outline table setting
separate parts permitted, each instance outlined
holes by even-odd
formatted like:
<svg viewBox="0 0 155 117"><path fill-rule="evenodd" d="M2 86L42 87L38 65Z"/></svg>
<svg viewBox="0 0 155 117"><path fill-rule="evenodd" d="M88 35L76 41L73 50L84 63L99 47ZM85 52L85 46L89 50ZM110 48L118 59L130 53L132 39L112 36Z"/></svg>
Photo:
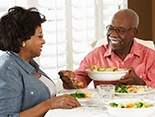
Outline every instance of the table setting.
<svg viewBox="0 0 155 117"><path fill-rule="evenodd" d="M150 87L145 85L123 85L117 86L110 84L100 84L102 85L97 85L95 89L91 88L77 89L62 89L57 95L69 94L70 95L76 98L80 102L81 106L82 107L78 107L71 109L57 109L49 110L45 115L45 117L131 117L135 116L142 117L155 117L155 88ZM91 67L93 68L89 69L86 70L89 76L94 80L106 81L110 79L113 80L119 80L121 76L125 74L127 70L122 70L122 69L114 71L110 71L117 69L115 68L111 68L109 69L105 72L103 72L103 67L100 72L96 70L95 66ZM111 74L116 74L114 75L109 75Z"/></svg>
<svg viewBox="0 0 155 117"><path fill-rule="evenodd" d="M57 95L70 94L74 94L77 92L84 92L91 96L87 98L81 98L83 99L77 98L80 103L81 103L81 107L79 107L71 109L56 109L50 110L46 113L45 117L80 117L102 117L100 116L109 117L132 117L131 114L131 112L135 112L133 114L137 115L137 113L141 115L140 117L154 117L155 113L155 89L153 88L147 87L147 88L151 88L150 89L143 92L135 93L120 93L120 96L117 91L113 93L106 89L109 93L104 93L106 92L104 87L103 86L105 87L105 85L100 85L95 89L86 89L88 88L83 89L79 89L69 90L64 89ZM111 107L107 104L113 102L115 102L116 103L120 101L122 101L122 103L129 101L128 103L132 103L131 104L136 101L136 102L141 101L139 100L146 101L145 103L149 103L152 104L152 107L148 108L139 108L133 109L129 108L125 110L125 108L121 108ZM118 115L122 112L125 112L125 115L122 114L122 116ZM147 86L140 86L140 88L146 88L146 87ZM137 87L139 86L135 86L133 87ZM101 87L103 88L101 89L100 89ZM111 89L113 89L112 86ZM147 115L144 114L147 113Z"/></svg>

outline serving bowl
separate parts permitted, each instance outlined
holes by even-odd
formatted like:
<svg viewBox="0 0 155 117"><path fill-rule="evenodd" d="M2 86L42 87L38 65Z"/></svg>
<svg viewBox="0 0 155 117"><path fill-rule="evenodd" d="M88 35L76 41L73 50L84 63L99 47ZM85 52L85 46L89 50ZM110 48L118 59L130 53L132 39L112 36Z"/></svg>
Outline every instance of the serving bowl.
<svg viewBox="0 0 155 117"><path fill-rule="evenodd" d="M108 110L109 114L115 117L136 117L134 116L141 117L148 117L155 114L155 101L146 99L114 99L116 100L112 100L107 102L106 103L105 105ZM152 106L148 107L134 108L136 107L131 108L127 108L113 107L109 104L111 103L115 102L113 103L128 105L126 104L132 105L134 103L140 102L140 101L150 104L152 104Z"/></svg>
<svg viewBox="0 0 155 117"><path fill-rule="evenodd" d="M120 80L121 77L125 75L127 75L125 74L129 71L128 70L120 69L117 70L119 71L91 71L90 69L86 69L86 73L87 72L89 77L94 80L103 81L113 81Z"/></svg>

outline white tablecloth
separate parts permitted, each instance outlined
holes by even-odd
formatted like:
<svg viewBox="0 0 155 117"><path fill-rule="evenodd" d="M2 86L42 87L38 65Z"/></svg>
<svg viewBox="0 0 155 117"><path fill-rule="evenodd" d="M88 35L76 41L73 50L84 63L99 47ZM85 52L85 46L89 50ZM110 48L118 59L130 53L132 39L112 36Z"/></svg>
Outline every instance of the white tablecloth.
<svg viewBox="0 0 155 117"><path fill-rule="evenodd" d="M69 109L61 109L49 110L45 116L46 117L113 117L109 115L106 109L102 109L97 107L77 107L79 108Z"/></svg>
<svg viewBox="0 0 155 117"><path fill-rule="evenodd" d="M108 112L108 111L101 102L97 102L96 100L98 100L98 99L94 97L88 104L88 102L82 103L82 107L79 107L71 109L56 109L50 110L46 113L45 117L113 117L115 116L111 116ZM155 96L155 92L152 93L144 95L139 95L138 98L143 98L147 99L149 98L155 100L154 98ZM115 98L134 98L138 96L136 96L115 96ZM66 93L65 89L64 91L60 92ZM151 116L151 117L155 117L155 114ZM136 116L138 117L138 115L134 115Z"/></svg>

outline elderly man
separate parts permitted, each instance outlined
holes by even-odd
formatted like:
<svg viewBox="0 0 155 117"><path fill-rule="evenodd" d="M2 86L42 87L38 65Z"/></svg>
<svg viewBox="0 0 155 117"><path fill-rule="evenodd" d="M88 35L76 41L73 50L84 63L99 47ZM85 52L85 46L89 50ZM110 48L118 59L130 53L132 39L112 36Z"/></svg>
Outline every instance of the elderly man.
<svg viewBox="0 0 155 117"><path fill-rule="evenodd" d="M72 79L77 79L77 81L83 82L83 88L87 87L92 80L85 71L88 67L89 69L91 65L106 66L116 66L119 68L127 68L129 71L129 73L121 78L121 80L117 81L94 81L94 83L95 87L100 84L107 84L122 85L120 84L127 85L147 85L153 87L155 87L155 77L154 79L155 73L155 52L151 49L136 42L134 38L136 35L138 31L139 17L136 12L130 9L123 9L114 14L114 15L112 19L111 24L106 27L107 31L107 39L108 43L107 45L103 45L94 49L82 60L78 69L73 72L68 70L59 72L60 78L62 79L64 87L67 88L75 88L73 82L72 83L68 77Z"/></svg>

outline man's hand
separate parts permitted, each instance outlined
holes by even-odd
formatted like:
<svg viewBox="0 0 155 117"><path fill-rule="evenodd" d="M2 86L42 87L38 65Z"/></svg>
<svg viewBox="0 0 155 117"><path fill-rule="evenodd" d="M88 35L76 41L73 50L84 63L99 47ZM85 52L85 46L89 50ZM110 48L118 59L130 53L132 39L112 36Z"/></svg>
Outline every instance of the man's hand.
<svg viewBox="0 0 155 117"><path fill-rule="evenodd" d="M64 82L63 83L64 88L75 89L79 88L81 87L76 87L78 86L74 85L74 79L75 77L74 72L67 70L64 71L63 69L61 72L60 70L58 74L60 75L60 79Z"/></svg>
<svg viewBox="0 0 155 117"><path fill-rule="evenodd" d="M122 79L117 82L120 82L121 84L128 85L146 85L146 83L140 78L139 78L135 72L134 68L130 67L127 68L129 72L128 71L127 75L126 75L121 78Z"/></svg>

